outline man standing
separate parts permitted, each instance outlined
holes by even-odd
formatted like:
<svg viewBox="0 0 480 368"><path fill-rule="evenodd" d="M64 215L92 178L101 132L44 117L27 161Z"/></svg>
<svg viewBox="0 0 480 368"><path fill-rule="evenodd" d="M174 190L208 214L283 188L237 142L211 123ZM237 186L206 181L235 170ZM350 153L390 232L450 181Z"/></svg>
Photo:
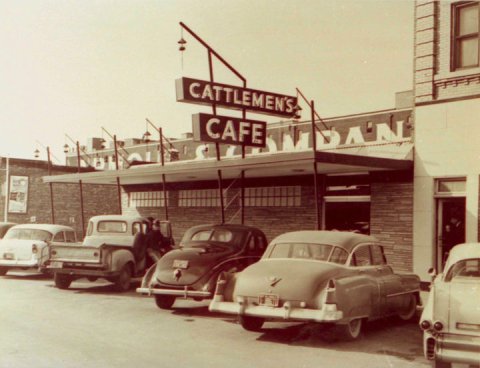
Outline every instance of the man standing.
<svg viewBox="0 0 480 368"><path fill-rule="evenodd" d="M152 225L152 229L147 235L146 239L147 253L150 257L150 262L146 262L151 264L156 263L166 251L164 248L164 238L161 232L160 227L160 220L155 220Z"/></svg>
<svg viewBox="0 0 480 368"><path fill-rule="evenodd" d="M465 242L465 230L464 223L460 220L460 216L456 213L453 213L449 221L446 225L444 230L443 241L443 262L445 262L447 258L450 251L455 245L460 244Z"/></svg>

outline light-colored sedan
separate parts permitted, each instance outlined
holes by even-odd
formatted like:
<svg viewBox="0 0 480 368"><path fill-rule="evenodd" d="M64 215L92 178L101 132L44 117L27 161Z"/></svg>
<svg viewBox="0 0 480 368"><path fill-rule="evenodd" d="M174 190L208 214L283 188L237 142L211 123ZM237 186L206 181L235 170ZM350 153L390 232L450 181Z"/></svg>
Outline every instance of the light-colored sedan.
<svg viewBox="0 0 480 368"><path fill-rule="evenodd" d="M375 237L350 232L330 231L297 231L283 234L275 238L269 245L260 261L235 274L224 273L219 279L214 297L209 307L211 311L230 313L239 315L241 325L248 330L260 330L265 320L290 321L308 321L326 324L334 324L340 335L349 340L359 337L363 321L392 316L398 316L404 320L412 319L420 302L419 296L420 278L412 274L396 274L387 263L382 246Z"/></svg>
<svg viewBox="0 0 480 368"><path fill-rule="evenodd" d="M426 358L432 362L434 368L450 368L454 362L480 366L480 243L458 244L451 250L443 272L435 277L426 305L420 320L420 326L424 331L424 353Z"/></svg>
<svg viewBox="0 0 480 368"><path fill-rule="evenodd" d="M51 224L22 224L11 227L0 242L0 275L5 275L9 270L18 269L38 269L44 259L48 259L47 248L47 242L50 241L69 243L76 242L76 234L73 228L68 226Z"/></svg>

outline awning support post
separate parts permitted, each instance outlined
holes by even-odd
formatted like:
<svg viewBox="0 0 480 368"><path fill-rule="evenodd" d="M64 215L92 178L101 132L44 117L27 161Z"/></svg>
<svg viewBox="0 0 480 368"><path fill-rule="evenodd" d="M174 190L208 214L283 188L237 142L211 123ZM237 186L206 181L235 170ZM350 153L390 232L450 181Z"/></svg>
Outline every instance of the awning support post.
<svg viewBox="0 0 480 368"><path fill-rule="evenodd" d="M117 182L118 200L119 208L119 213L121 216L122 212L122 206L121 193L120 178L117 176L116 180ZM118 155L118 151L117 144L116 135L113 135L114 144L115 160L116 170L118 171L119 170Z"/></svg>
<svg viewBox="0 0 480 368"><path fill-rule="evenodd" d="M51 218L52 224L55 224L54 205L53 187L53 183L51 182L49 183L50 193L51 213ZM48 168L48 175L51 176L52 174L52 170L51 166L52 166L50 154L50 150L48 146L46 148L47 152Z"/></svg>
<svg viewBox="0 0 480 368"><path fill-rule="evenodd" d="M164 205L165 213L165 218L168 222L169 217L168 210L168 201L166 187L166 181L165 174L162 174L163 192Z"/></svg>
<svg viewBox="0 0 480 368"><path fill-rule="evenodd" d="M224 224L225 222L225 214L224 203L223 192L222 179L222 175L221 170L218 170L218 184L220 197L221 211L221 223Z"/></svg>
<svg viewBox="0 0 480 368"><path fill-rule="evenodd" d="M245 202L244 198L245 192L245 172L243 169L241 172L241 198L240 196L241 204L241 224L244 225L245 215Z"/></svg>

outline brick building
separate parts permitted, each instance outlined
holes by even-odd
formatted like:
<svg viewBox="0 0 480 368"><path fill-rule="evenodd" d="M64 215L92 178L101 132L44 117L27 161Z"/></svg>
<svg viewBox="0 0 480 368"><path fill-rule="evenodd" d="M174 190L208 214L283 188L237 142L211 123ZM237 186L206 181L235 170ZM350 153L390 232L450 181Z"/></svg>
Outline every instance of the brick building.
<svg viewBox="0 0 480 368"><path fill-rule="evenodd" d="M77 172L77 168L68 166L52 165L49 169L49 164L45 161L10 158L1 157L0 182L2 186L0 201L1 215L2 221L9 221L17 223L56 223L70 226L75 229L79 238L83 236L82 225L82 216L79 184L51 184L53 190L49 191L51 186L43 181L43 177L49 175L62 175ZM82 186L83 204L83 216L86 220L96 214L102 214L119 213L119 206L117 199L117 191L116 186L111 186L91 184L86 184ZM82 168L83 173L93 169Z"/></svg>
<svg viewBox="0 0 480 368"><path fill-rule="evenodd" d="M433 266L440 269L447 250L450 245L448 227L453 217L459 218L463 241L478 242L479 213L480 101L480 74L479 53L480 45L479 14L479 1L418 1L415 5L415 62L414 91L415 97L414 116L415 124L414 215L414 271L427 281L427 268Z"/></svg>

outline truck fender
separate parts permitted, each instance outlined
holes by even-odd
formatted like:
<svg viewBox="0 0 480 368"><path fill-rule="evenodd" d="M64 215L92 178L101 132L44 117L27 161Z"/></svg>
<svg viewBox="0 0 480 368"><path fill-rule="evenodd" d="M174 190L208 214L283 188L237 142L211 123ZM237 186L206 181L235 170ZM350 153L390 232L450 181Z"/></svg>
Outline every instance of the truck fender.
<svg viewBox="0 0 480 368"><path fill-rule="evenodd" d="M127 263L131 263L133 267L135 265L134 257L132 252L125 249L119 249L117 250L113 250L111 254L111 270L114 271L120 271ZM134 267L131 272L135 272L135 271Z"/></svg>

